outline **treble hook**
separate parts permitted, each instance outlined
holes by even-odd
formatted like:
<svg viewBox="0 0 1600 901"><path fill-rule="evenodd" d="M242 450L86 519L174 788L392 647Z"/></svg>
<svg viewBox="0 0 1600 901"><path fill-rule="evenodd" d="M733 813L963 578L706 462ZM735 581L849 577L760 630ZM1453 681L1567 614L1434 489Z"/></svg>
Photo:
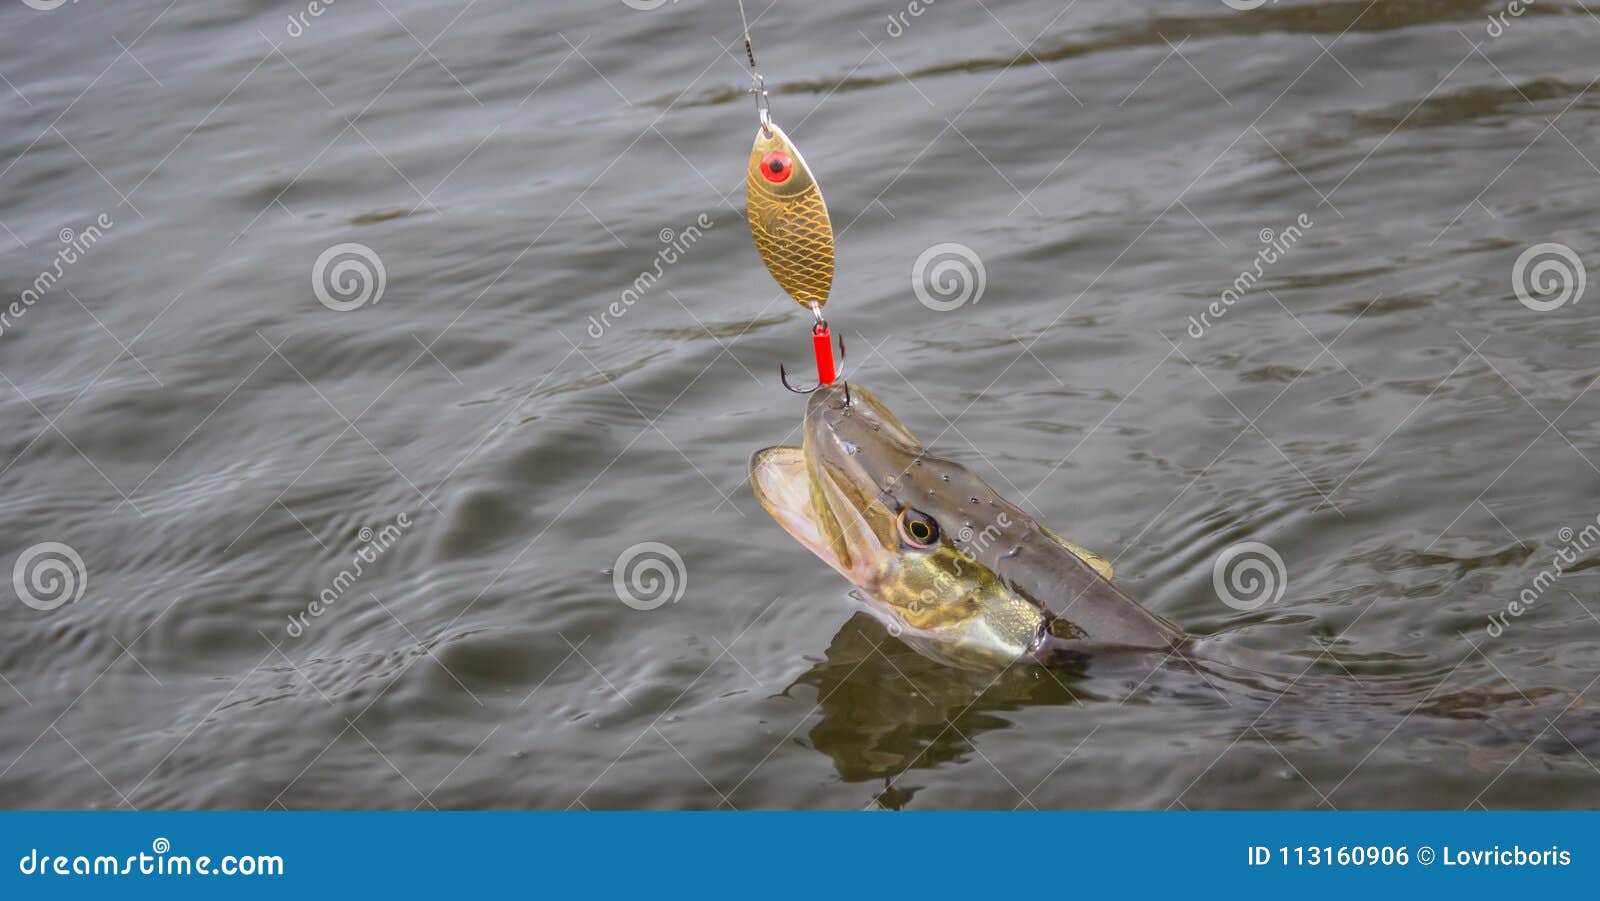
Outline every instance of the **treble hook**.
<svg viewBox="0 0 1600 901"><path fill-rule="evenodd" d="M842 373L836 374L834 361L831 357L830 334L826 321L820 317L820 312L814 309L819 315L812 332L819 373L819 380L817 384L807 387L796 387L789 382L785 366L780 361L780 381L787 390L797 394L810 394L825 384L829 384L842 379ZM842 366L845 358L845 346L842 333L838 337L838 364ZM845 405L849 405L848 382L845 387L846 396Z"/></svg>

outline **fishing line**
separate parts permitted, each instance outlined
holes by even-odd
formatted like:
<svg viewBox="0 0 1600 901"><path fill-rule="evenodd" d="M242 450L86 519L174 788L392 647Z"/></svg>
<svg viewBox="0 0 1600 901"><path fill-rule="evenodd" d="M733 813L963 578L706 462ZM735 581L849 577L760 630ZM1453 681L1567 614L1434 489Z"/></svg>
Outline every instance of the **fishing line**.
<svg viewBox="0 0 1600 901"><path fill-rule="evenodd" d="M750 34L748 19L746 13L742 0L738 0L738 4L743 32L744 43L750 65L753 71L757 71L758 69L753 49L753 43Z"/></svg>

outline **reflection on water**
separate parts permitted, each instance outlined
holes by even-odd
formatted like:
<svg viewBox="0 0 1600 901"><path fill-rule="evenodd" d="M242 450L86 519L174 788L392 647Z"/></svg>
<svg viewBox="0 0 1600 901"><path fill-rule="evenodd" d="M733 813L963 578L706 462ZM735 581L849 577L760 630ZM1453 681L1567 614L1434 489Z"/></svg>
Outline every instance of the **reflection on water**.
<svg viewBox="0 0 1600 901"><path fill-rule="evenodd" d="M1240 652L1215 649L1184 655L1131 654L1096 658L1086 676L1026 665L992 673L944 667L904 647L874 618L858 611L838 629L823 658L794 681L816 690L818 717L808 734L809 746L828 757L839 777L847 782L883 782L874 802L895 810L909 804L917 790L915 771L971 762L985 733L1015 727L1008 713L1029 708L1053 709L1049 716L1094 720L1101 705L1181 706L1189 712L1204 711L1248 742L1268 747L1340 739L1369 744L1399 732L1405 740L1451 741L1481 763L1498 760L1502 766L1527 753L1579 761L1600 754L1600 718L1565 692L1551 688L1435 692L1447 672L1393 672L1392 660L1339 660L1318 669L1320 658L1310 653L1273 659L1247 652L1249 667L1239 665ZM1211 656L1233 658L1224 664Z"/></svg>
<svg viewBox="0 0 1600 901"><path fill-rule="evenodd" d="M967 760L980 734L1009 726L1006 720L995 713L1025 706L1081 705L1095 697L1084 691L1083 680L1034 668L1016 668L997 674L950 668L918 655L897 642L876 619L858 611L838 630L822 659L795 681L815 688L821 717L809 732L810 745L831 759L840 777L850 782L893 778L913 768L932 768L947 762Z"/></svg>

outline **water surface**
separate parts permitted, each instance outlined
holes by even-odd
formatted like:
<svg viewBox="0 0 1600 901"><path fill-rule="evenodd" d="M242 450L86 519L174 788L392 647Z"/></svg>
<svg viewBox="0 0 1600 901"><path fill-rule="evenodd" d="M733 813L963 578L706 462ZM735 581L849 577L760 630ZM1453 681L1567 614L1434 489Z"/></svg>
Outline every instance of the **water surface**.
<svg viewBox="0 0 1600 901"><path fill-rule="evenodd" d="M849 367L922 438L1070 537L1115 559L1119 582L1167 618L1231 642L1404 688L1405 725L1358 710L1260 721L1223 697L1015 670L999 677L944 669L915 655L859 610L843 583L769 521L744 484L750 452L794 439L803 403L777 387L777 361L805 366L807 314L776 292L743 225L743 167L755 126L734 3L337 1L316 16L297 3L132 0L114 4L0 5L0 288L22 306L1 324L0 565L58 541L83 559L82 595L49 611L0 602L0 805L35 808L440 808L1589 807L1600 775L1580 724L1600 668L1600 581L1586 563L1537 581L1600 511L1593 296L1541 311L1519 302L1512 271L1525 250L1546 242L1597 259L1600 19L1569 1L1491 23L1493 2L1281 2L1239 12L1219 1L750 4L774 111L819 174L840 239L831 319L849 343ZM1249 612L1222 604L1211 580L1218 555L1244 540L1270 544L1286 565L1282 598ZM620 602L610 572L621 554L646 541L671 546L687 572L681 597L646 611ZM966 246L984 265L982 295L941 313L918 302L911 273L920 254L945 242ZM383 265L382 294L317 297L317 260L342 243L363 246ZM1292 227L1296 238L1220 316L1198 319ZM1488 622L1538 581L1538 602L1490 635ZM1521 711L1522 732L1491 728L1493 711Z"/></svg>

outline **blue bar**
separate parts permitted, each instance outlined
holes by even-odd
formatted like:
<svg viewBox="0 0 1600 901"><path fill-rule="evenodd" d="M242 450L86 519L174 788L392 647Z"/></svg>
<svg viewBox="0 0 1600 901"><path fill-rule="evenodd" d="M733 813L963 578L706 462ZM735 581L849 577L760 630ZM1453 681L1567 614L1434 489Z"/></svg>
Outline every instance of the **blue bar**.
<svg viewBox="0 0 1600 901"><path fill-rule="evenodd" d="M352 897L512 889L520 897L654 896L669 890L745 898L854 896L871 890L942 897L964 892L1034 897L1147 897L1156 892L1183 892L1183 897L1270 898L1291 901L1369 891L1449 892L1451 898L1562 891L1566 897L1593 897L1600 848L1600 813L1117 813L1103 812L987 813L353 813L0 812L0 898Z"/></svg>

